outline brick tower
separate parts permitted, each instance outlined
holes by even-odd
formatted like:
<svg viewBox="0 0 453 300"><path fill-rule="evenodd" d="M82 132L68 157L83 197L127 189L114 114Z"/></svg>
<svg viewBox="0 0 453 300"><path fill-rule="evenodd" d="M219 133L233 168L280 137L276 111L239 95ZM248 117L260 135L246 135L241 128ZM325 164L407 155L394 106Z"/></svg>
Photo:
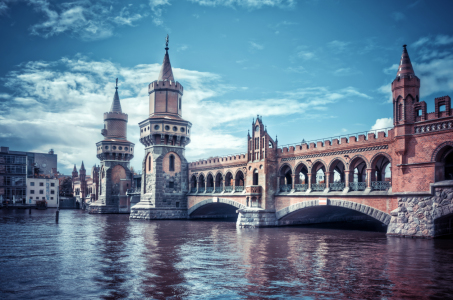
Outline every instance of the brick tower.
<svg viewBox="0 0 453 300"><path fill-rule="evenodd" d="M405 164L405 156L407 147L412 134L412 126L415 122L418 111L423 107L426 112L426 102L419 103L420 79L415 74L405 45L403 45L403 51L395 80L391 83L394 113L395 138L396 142L395 147L395 151L399 158L397 164Z"/></svg>
<svg viewBox="0 0 453 300"><path fill-rule="evenodd" d="M116 82L115 92L110 111L104 113L104 129L100 130L105 139L96 144L97 148L97 156L101 161L99 176L99 193L98 200L90 205L90 213L118 213L127 212L127 198L126 193L127 189L131 187L130 161L133 157L135 145L127 140L127 127L128 115L122 112L121 105L118 93L118 78Z"/></svg>
<svg viewBox="0 0 453 300"><path fill-rule="evenodd" d="M153 219L175 219L187 217L187 199L186 194L188 190L188 164L185 158L185 147L190 141L190 135L191 123L182 118L182 102L183 88L181 84L175 81L173 74L168 52L168 36L167 34L165 53L159 76L157 80L149 84L148 88L149 98L149 117L140 123L140 141L145 147L145 154L142 164L142 181L140 202L131 208L130 218Z"/></svg>

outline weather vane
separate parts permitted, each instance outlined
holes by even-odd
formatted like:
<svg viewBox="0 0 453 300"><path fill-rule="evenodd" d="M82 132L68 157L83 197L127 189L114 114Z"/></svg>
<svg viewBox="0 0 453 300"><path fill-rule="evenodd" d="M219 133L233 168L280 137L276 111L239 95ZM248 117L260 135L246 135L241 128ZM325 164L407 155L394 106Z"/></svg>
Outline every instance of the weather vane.
<svg viewBox="0 0 453 300"><path fill-rule="evenodd" d="M118 89L118 78L116 78L116 85L115 89Z"/></svg>
<svg viewBox="0 0 453 300"><path fill-rule="evenodd" d="M166 48L168 48L169 39L169 35L167 33L166 40Z"/></svg>

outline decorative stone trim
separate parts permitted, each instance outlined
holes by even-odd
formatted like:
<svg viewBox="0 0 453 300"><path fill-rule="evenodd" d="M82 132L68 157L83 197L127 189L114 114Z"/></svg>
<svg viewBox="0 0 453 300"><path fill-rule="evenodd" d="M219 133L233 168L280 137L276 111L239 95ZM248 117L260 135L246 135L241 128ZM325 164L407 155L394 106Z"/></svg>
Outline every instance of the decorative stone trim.
<svg viewBox="0 0 453 300"><path fill-rule="evenodd" d="M440 122L432 124L425 125L419 126L415 126L414 128L414 132L415 134L419 134L431 132L440 131L446 130L453 129L453 122L451 121L443 121L445 122Z"/></svg>
<svg viewBox="0 0 453 300"><path fill-rule="evenodd" d="M304 155L295 157L291 157L283 158L282 161L291 161L299 159L305 159L310 158L321 157L339 155L355 153L360 152L374 151L379 150L383 150L388 149L388 145L381 145L383 146L378 146L362 148L358 148L354 149L346 150L332 152L328 152L316 154Z"/></svg>

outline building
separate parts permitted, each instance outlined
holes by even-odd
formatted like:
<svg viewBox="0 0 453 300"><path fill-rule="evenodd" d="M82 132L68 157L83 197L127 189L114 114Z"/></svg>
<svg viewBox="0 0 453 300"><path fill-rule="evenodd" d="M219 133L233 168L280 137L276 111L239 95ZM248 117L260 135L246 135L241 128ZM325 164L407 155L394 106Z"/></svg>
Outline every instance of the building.
<svg viewBox="0 0 453 300"><path fill-rule="evenodd" d="M59 180L56 178L52 179L48 178L27 178L26 181L27 185L26 194L26 204L36 205L36 201L41 200L46 200L48 208L55 208L59 207Z"/></svg>
<svg viewBox="0 0 453 300"><path fill-rule="evenodd" d="M435 112L427 112L426 103L419 98L420 80L415 73L405 44L396 77L392 84L394 128L314 141L279 147L277 139L270 136L260 116L253 120L251 130L246 139L247 146L243 154L211 158L190 163L184 157L185 146L190 142L190 123L182 118L182 103L183 87L174 79L169 59L168 41L159 79L149 84L149 116L140 123L140 141L146 147L142 165L141 201L131 208L130 219L153 219L203 218L223 216L238 216L237 227L257 227L358 220L379 222L387 227L389 235L433 237L453 232L451 225L453 218L453 116L450 96L435 98Z"/></svg>
<svg viewBox="0 0 453 300"><path fill-rule="evenodd" d="M89 213L129 213L130 207L129 198L127 194L127 190L132 188L133 179L133 175L130 170L130 161L134 155L134 148L135 144L127 140L127 129L128 115L122 112L118 91L118 80L117 78L113 101L109 112L104 113L104 129L101 130L104 139L96 144L97 150L97 157L101 160L100 169L95 171L98 175L94 179L99 181L99 189L95 185L94 193L97 197L94 202L89 205ZM80 169L81 182L85 181L85 170ZM83 191L87 187L86 183L81 188Z"/></svg>
<svg viewBox="0 0 453 300"><path fill-rule="evenodd" d="M52 149L47 154L43 153L39 153L18 151L12 151L7 147L0 147L0 198L13 200L13 197L18 200L27 198L26 186L27 182L26 181L27 178L53 178L57 173L57 156Z"/></svg>

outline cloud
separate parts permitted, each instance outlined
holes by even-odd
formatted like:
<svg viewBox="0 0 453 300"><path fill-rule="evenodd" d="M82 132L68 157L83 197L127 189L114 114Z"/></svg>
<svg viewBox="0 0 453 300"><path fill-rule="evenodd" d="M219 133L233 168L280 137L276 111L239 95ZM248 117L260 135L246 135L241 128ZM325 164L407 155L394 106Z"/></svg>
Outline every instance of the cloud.
<svg viewBox="0 0 453 300"><path fill-rule="evenodd" d="M310 60L314 58L315 56L316 55L312 52L306 51L300 51L296 54L298 58L301 58L305 60Z"/></svg>
<svg viewBox="0 0 453 300"><path fill-rule="evenodd" d="M371 128L370 130L375 130L388 128L392 128L393 126L393 118L379 118L381 119L377 119L375 123Z"/></svg>
<svg viewBox="0 0 453 300"><path fill-rule="evenodd" d="M396 21L401 21L405 19L406 17L403 13L399 12L392 12L391 17L392 15L392 18Z"/></svg>
<svg viewBox="0 0 453 300"><path fill-rule="evenodd" d="M176 51L179 52L184 51L188 49L188 46L186 45L182 45L178 47Z"/></svg>
<svg viewBox="0 0 453 300"><path fill-rule="evenodd" d="M384 68L383 71L385 74L390 75L395 75L395 77L398 69L399 64L393 64L393 65L387 68Z"/></svg>
<svg viewBox="0 0 453 300"><path fill-rule="evenodd" d="M350 43L342 41L341 41L336 40L332 41L327 44L333 51L338 52L343 52L348 49L347 48Z"/></svg>
<svg viewBox="0 0 453 300"><path fill-rule="evenodd" d="M416 48L419 47L423 46L424 45L430 41L430 38L428 37L422 37L414 43L411 45Z"/></svg>
<svg viewBox="0 0 453 300"><path fill-rule="evenodd" d="M435 39L435 44L438 45L447 45L453 43L453 36L443 35L437 35Z"/></svg>
<svg viewBox="0 0 453 300"><path fill-rule="evenodd" d="M0 15L4 15L6 12L8 8L8 7L5 2L0 2Z"/></svg>
<svg viewBox="0 0 453 300"><path fill-rule="evenodd" d="M351 68L340 68L336 70L332 73L336 76L348 76L360 74L363 72L356 70L355 70Z"/></svg>
<svg viewBox="0 0 453 300"><path fill-rule="evenodd" d="M252 49L259 50L263 50L264 48L264 46L259 44L252 41L249 42L252 48Z"/></svg>
<svg viewBox="0 0 453 300"><path fill-rule="evenodd" d="M305 68L301 66L296 66L298 67L289 67L285 70L288 72L293 73L298 73L300 74L305 73L307 72Z"/></svg>
<svg viewBox="0 0 453 300"><path fill-rule="evenodd" d="M384 102L384 104L391 103L393 103L393 100L391 88L391 83L383 85L377 89L377 92L384 95L386 99Z"/></svg>
<svg viewBox="0 0 453 300"><path fill-rule="evenodd" d="M169 1L167 0L149 0L149 4L153 13L153 22L156 26L160 26L163 25L163 21L162 17L163 7L169 5L171 5Z"/></svg>
<svg viewBox="0 0 453 300"><path fill-rule="evenodd" d="M31 26L31 34L47 38L64 33L70 34L84 40L94 40L106 38L112 36L115 27L124 25L133 26L135 22L148 15L146 14L134 13L130 11L134 6L126 6L119 10L119 15L115 15L115 10L112 5L102 2L92 2L88 0L81 0L70 2L64 2L53 4L46 0L27 0L34 8L38 12L44 15L45 20Z"/></svg>
<svg viewBox="0 0 453 300"><path fill-rule="evenodd" d="M452 36L440 34L435 37L428 36L419 38L416 42L411 45L415 48L418 48L423 46L428 47L430 47L434 45L437 46L441 46L448 45L453 43L453 36Z"/></svg>
<svg viewBox="0 0 453 300"><path fill-rule="evenodd" d="M294 0L267 0L263 1L257 0L190 0L191 2L196 3L203 6L209 6L213 7L220 6L225 6L234 8L235 7L241 7L251 9L259 9L266 6L268 7L285 8L291 8L295 7L296 1Z"/></svg>
<svg viewBox="0 0 453 300"><path fill-rule="evenodd" d="M150 82L158 76L161 64L141 64L131 67L124 67L108 60L95 61L80 55L71 58L65 57L55 61L32 61L21 64L2 79L6 88L14 92L14 96L4 96L6 100L0 102L1 115L0 120L1 143L30 151L44 152L51 148L58 154L60 171L69 173L74 163L79 164L83 159L87 166L99 163L95 155L95 143L103 139L100 132L103 126L103 115L110 107L114 92L115 77L119 77L119 93L123 111L129 115L128 130L128 139L135 143L135 157L130 163L136 170L140 170L144 148L139 142L139 132L137 124L146 118L149 102L147 87ZM244 128L237 125L257 115L269 116L308 115L329 109L329 104L352 98L368 99L372 98L351 87L338 90L332 90L326 87L303 88L282 92L277 92L271 97L251 99L237 99L225 100L225 95L233 91L239 91L245 89L224 84L220 76L213 73L173 68L175 78L184 85L183 107L184 113L183 117L192 122L192 140L185 151L189 161L216 153L239 152L245 149L244 138L241 134L235 135L233 128L245 135Z"/></svg>

